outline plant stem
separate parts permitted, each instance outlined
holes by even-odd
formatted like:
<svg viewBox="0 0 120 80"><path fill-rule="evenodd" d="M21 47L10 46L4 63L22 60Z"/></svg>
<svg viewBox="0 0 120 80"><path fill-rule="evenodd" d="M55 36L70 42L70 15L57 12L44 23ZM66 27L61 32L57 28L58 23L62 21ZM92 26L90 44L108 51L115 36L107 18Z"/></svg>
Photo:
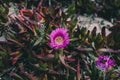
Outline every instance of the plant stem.
<svg viewBox="0 0 120 80"><path fill-rule="evenodd" d="M68 80L69 78L69 69L67 67L66 78Z"/></svg>
<svg viewBox="0 0 120 80"><path fill-rule="evenodd" d="M104 72L103 75L103 80L106 80L106 77L105 79L106 75L106 72Z"/></svg>

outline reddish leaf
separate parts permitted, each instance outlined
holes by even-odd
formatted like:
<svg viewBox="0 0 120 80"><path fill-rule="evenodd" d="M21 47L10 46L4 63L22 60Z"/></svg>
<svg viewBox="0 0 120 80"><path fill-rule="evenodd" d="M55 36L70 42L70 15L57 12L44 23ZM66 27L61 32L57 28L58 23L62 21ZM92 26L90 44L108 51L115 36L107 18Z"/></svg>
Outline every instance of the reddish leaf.
<svg viewBox="0 0 120 80"><path fill-rule="evenodd" d="M29 80L38 80L37 77L33 76L32 72L31 74L24 70L23 65L19 65L20 71L23 75L29 78Z"/></svg>
<svg viewBox="0 0 120 80"><path fill-rule="evenodd" d="M74 62L75 60L76 59L70 58L66 58L65 56L64 60L67 61Z"/></svg>
<svg viewBox="0 0 120 80"><path fill-rule="evenodd" d="M18 51L11 53L10 56L15 57L16 57L21 53Z"/></svg>
<svg viewBox="0 0 120 80"><path fill-rule="evenodd" d="M11 39L10 39L7 41L18 45L22 47L24 47L23 44L22 44L19 42L15 40Z"/></svg>
<svg viewBox="0 0 120 80"><path fill-rule="evenodd" d="M45 56L43 55L38 54L37 56L37 54L33 52L33 56L39 59L44 60L53 60L54 56L53 54L49 54Z"/></svg>
<svg viewBox="0 0 120 80"><path fill-rule="evenodd" d="M26 10L22 9L21 11L20 9L20 14L18 14L22 16L31 17L29 18L33 17L33 11L31 10Z"/></svg>
<svg viewBox="0 0 120 80"><path fill-rule="evenodd" d="M14 52L9 55L12 57L12 64L14 65L17 61L19 57L20 52L18 51Z"/></svg>
<svg viewBox="0 0 120 80"><path fill-rule="evenodd" d="M75 69L67 64L66 64L64 59L66 58L62 55L60 53L59 56L61 62L65 67L70 69L76 72L76 69Z"/></svg>
<svg viewBox="0 0 120 80"><path fill-rule="evenodd" d="M77 80L80 80L80 61L78 59L77 68Z"/></svg>
<svg viewBox="0 0 120 80"><path fill-rule="evenodd" d="M14 57L12 60L12 64L14 65L17 61L19 57Z"/></svg>
<svg viewBox="0 0 120 80"><path fill-rule="evenodd" d="M43 80L49 80L47 78L47 74L45 74L42 79Z"/></svg>

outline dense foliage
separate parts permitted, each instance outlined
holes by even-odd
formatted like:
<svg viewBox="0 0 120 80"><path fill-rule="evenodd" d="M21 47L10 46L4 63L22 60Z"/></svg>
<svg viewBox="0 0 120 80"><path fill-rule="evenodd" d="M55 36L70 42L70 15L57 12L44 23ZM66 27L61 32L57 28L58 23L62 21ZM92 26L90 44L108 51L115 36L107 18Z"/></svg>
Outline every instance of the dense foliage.
<svg viewBox="0 0 120 80"><path fill-rule="evenodd" d="M120 80L120 23L120 0L4 0L0 0L0 80ZM115 26L109 26L108 28L111 32L106 36L105 26L101 28L101 32L97 34L97 26L92 29L92 31L87 30L87 28L80 26L82 25L77 25L79 15L85 16L100 17L111 22ZM103 21L101 24L105 23Z"/></svg>

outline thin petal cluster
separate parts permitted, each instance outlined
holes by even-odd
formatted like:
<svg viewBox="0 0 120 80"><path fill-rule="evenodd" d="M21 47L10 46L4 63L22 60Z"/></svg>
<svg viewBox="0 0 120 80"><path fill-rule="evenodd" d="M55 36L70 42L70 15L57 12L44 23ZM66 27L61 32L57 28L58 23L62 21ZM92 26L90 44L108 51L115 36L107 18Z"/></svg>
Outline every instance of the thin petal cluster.
<svg viewBox="0 0 120 80"><path fill-rule="evenodd" d="M114 61L112 60L107 56L99 56L97 60L96 61L96 67L100 70L104 72L108 71L110 68L114 66Z"/></svg>
<svg viewBox="0 0 120 80"><path fill-rule="evenodd" d="M54 30L53 30L50 35L50 47L56 49L58 49L66 47L69 43L69 39L67 31L65 28L58 28Z"/></svg>

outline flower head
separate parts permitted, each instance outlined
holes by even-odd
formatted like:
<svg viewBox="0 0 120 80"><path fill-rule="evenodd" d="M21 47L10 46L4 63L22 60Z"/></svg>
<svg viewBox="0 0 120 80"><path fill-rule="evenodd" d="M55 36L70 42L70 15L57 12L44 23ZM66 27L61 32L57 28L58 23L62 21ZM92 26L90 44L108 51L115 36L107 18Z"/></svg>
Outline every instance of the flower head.
<svg viewBox="0 0 120 80"><path fill-rule="evenodd" d="M50 47L56 49L58 49L63 48L69 44L69 39L68 34L66 29L62 28L58 28L54 30L53 30L50 35Z"/></svg>
<svg viewBox="0 0 120 80"><path fill-rule="evenodd" d="M114 61L112 60L107 56L99 56L97 60L96 61L96 66L99 70L104 71L104 72L109 70L110 68L114 66Z"/></svg>

